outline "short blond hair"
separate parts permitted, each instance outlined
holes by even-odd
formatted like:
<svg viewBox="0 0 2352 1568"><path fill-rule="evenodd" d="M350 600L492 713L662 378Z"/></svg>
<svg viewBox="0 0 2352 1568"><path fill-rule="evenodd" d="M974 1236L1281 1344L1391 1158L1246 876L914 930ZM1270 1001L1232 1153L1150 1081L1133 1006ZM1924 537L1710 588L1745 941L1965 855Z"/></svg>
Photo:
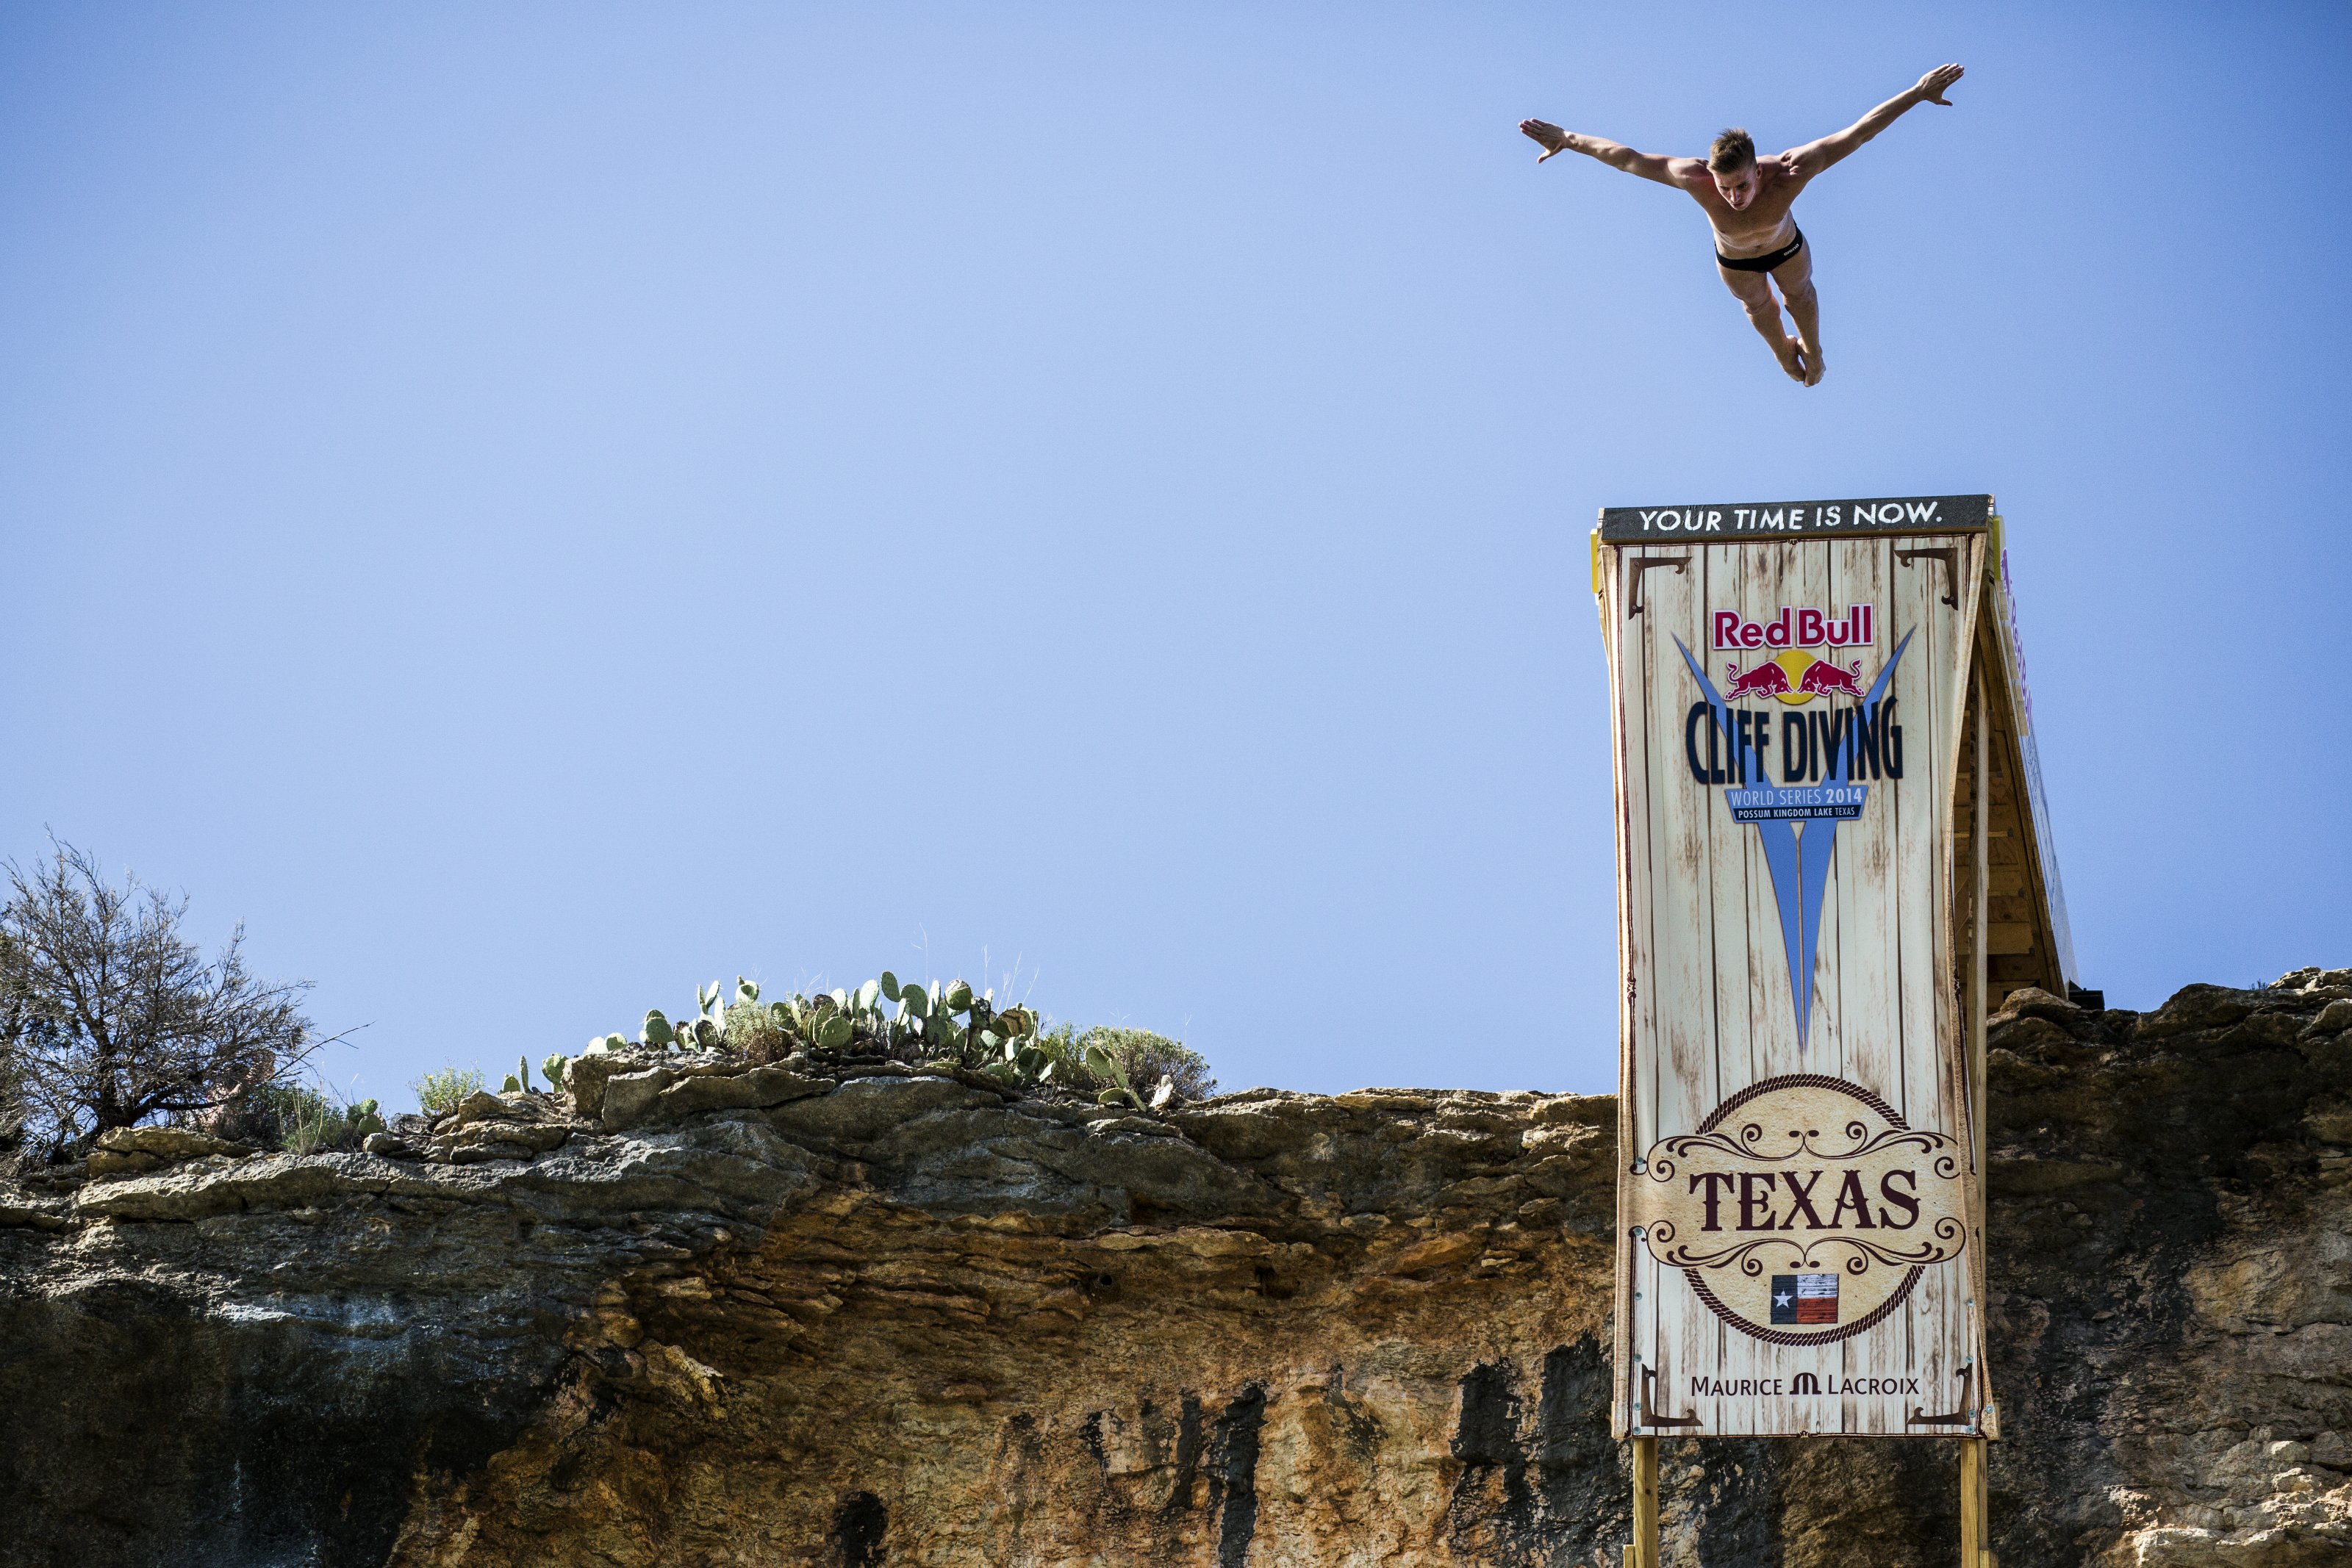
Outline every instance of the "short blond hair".
<svg viewBox="0 0 2352 1568"><path fill-rule="evenodd" d="M1754 143L1747 130L1735 127L1723 131L1713 141L1706 164L1714 173L1724 174L1735 173L1757 162Z"/></svg>

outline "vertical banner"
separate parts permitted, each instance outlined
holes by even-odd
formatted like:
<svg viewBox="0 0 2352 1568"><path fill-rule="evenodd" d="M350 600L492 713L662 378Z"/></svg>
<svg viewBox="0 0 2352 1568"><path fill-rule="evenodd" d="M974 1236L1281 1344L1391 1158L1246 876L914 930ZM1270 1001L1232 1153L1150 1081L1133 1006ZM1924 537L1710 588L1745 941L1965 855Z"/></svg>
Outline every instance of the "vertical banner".
<svg viewBox="0 0 2352 1568"><path fill-rule="evenodd" d="M1990 497L1608 510L1595 539L1595 580L1611 662L1617 790L1622 991L1616 1435L1979 1435L1985 1431L1979 1159L1971 1139L1967 988L1974 850L1959 791L1989 546Z"/></svg>

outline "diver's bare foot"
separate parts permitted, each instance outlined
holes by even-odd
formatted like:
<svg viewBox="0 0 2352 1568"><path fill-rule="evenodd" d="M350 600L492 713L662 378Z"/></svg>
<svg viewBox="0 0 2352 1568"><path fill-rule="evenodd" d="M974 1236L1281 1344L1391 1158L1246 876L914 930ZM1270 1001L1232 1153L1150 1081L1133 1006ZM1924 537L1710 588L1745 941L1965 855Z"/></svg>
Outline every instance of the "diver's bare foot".
<svg viewBox="0 0 2352 1568"><path fill-rule="evenodd" d="M1783 338L1776 351L1782 368L1789 376L1801 384L1810 384L1807 381L1807 368L1801 355L1800 347L1796 340Z"/></svg>
<svg viewBox="0 0 2352 1568"><path fill-rule="evenodd" d="M1820 383L1826 371L1819 346L1799 340L1797 346L1804 373L1802 379L1804 384L1810 387Z"/></svg>

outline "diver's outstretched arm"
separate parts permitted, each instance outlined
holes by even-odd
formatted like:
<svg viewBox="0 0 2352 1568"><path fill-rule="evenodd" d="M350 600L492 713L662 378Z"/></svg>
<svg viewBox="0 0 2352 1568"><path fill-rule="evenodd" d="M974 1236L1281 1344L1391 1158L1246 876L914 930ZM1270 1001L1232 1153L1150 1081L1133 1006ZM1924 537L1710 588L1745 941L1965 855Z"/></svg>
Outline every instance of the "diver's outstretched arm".
<svg viewBox="0 0 2352 1568"><path fill-rule="evenodd" d="M1578 152L1619 170L1662 183L1679 185L1675 166L1698 161L1643 153L1606 139L1567 131L1542 120L1530 119L1520 123L1519 130L1547 150L1538 158L1539 163L1562 152Z"/></svg>
<svg viewBox="0 0 2352 1568"><path fill-rule="evenodd" d="M1885 130L1909 109L1924 101L1951 107L1943 93L1964 74L1964 67L1947 63L1924 75L1914 87L1877 106L1853 125L1832 134L1781 153L1778 161L1787 174L1800 180L1808 180L1847 156Z"/></svg>

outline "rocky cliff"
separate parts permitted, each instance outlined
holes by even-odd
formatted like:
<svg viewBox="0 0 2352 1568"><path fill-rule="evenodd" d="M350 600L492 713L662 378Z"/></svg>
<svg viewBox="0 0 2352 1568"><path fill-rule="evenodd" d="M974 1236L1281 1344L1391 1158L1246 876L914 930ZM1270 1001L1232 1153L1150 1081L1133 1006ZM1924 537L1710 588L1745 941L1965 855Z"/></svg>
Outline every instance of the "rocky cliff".
<svg viewBox="0 0 2352 1568"><path fill-rule="evenodd" d="M1013 1099L984 1081L802 1060L752 1071L673 1061L576 1084L580 1103L490 1096L365 1155L252 1156L125 1142L101 1166L0 1194L0 1564L782 1564L1613 1565L1629 1526L1625 1460L1606 1429L1614 1105L1606 1099L1378 1089L1328 1098L1255 1090L1150 1117ZM2352 971L2305 971L2261 991L2191 987L2154 1014L2092 1013L2028 992L1993 1030L1995 1377L2010 1437L1994 1448L1994 1521L2004 1564L2322 1565L2352 1558ZM1956 1553L1953 1448L1922 1440L1666 1443L1668 1562L1731 1565L1948 1563Z"/></svg>

